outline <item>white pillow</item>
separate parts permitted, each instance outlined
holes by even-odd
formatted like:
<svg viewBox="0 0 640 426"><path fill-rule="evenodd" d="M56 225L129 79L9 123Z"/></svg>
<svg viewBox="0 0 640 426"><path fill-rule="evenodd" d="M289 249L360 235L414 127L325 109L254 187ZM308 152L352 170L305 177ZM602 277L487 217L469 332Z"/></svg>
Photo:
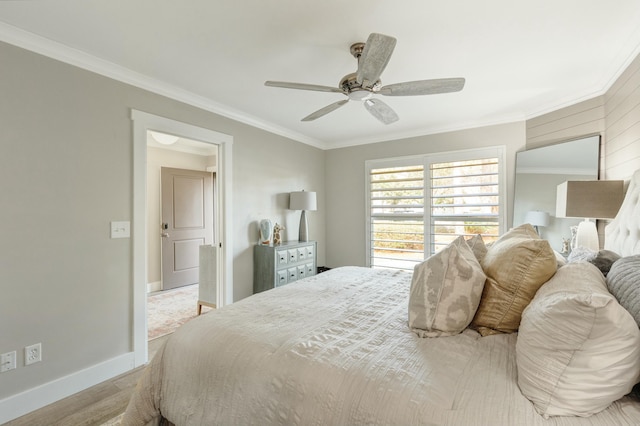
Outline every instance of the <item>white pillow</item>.
<svg viewBox="0 0 640 426"><path fill-rule="evenodd" d="M467 327L475 315L482 293L486 277L482 270L480 264L462 236L460 236L446 247L423 262L415 266L412 281L409 302L409 327L421 337L427 337L446 336L458 334Z"/></svg>
<svg viewBox="0 0 640 426"><path fill-rule="evenodd" d="M607 290L604 278L596 266L586 262L578 262L565 265L546 283L539 290L523 314L516 345L516 357L518 373L518 384L523 394L532 402L539 413L544 416L589 416L607 408L612 402L627 394L640 379L640 330L632 317Z"/></svg>

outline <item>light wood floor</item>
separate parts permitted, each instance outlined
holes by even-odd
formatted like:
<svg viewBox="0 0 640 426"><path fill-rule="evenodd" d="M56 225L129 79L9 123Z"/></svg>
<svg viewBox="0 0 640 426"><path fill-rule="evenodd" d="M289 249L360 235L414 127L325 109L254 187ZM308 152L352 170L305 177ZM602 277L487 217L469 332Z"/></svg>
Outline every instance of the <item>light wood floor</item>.
<svg viewBox="0 0 640 426"><path fill-rule="evenodd" d="M7 423L3 426L98 426L124 412L137 382L144 367L141 367L97 385ZM170 335L168 335L149 341L149 360L153 356Z"/></svg>

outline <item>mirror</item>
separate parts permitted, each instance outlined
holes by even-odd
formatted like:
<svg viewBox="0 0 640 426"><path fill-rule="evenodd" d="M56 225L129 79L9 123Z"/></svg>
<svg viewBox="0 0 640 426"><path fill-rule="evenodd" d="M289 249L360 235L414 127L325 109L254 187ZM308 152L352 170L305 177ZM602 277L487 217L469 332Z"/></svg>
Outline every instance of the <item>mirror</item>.
<svg viewBox="0 0 640 426"><path fill-rule="evenodd" d="M571 240L571 226L577 225L582 219L555 218L556 186L568 180L591 180L598 179L599 161L600 135L596 135L520 152L516 153L516 171L514 201L513 226L518 226L524 223L528 212L535 211L545 212L549 214L549 220L548 225L539 227L539 235L549 241L554 250L562 252L563 239Z"/></svg>

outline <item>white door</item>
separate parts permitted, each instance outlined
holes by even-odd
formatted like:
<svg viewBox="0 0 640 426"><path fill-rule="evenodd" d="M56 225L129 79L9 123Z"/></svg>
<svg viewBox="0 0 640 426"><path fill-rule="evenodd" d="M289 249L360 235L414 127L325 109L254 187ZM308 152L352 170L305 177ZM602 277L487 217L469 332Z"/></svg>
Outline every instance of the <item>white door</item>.
<svg viewBox="0 0 640 426"><path fill-rule="evenodd" d="M197 283L199 279L199 246L213 243L213 184L212 173L207 172L161 167L161 191L162 205L161 209L162 261L162 286L163 290L174 288Z"/></svg>

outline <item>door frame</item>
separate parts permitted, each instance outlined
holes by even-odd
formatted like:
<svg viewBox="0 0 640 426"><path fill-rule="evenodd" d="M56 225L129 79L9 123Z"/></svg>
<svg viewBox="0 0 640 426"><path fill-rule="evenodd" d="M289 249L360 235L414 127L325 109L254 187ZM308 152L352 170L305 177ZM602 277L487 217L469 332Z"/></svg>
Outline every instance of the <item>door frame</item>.
<svg viewBox="0 0 640 426"><path fill-rule="evenodd" d="M219 281L222 285L217 286L216 300L218 308L233 302L233 254L232 225L232 156L233 136L134 109L130 109L133 123L133 219L132 227L133 281L132 297L133 301L133 336L132 341L134 356L134 368L148 363L147 316L147 268L146 231L147 149L147 130L153 130L202 142L218 145L218 171L217 175L219 192L216 213L220 219L220 229L219 240L222 246L220 253Z"/></svg>

